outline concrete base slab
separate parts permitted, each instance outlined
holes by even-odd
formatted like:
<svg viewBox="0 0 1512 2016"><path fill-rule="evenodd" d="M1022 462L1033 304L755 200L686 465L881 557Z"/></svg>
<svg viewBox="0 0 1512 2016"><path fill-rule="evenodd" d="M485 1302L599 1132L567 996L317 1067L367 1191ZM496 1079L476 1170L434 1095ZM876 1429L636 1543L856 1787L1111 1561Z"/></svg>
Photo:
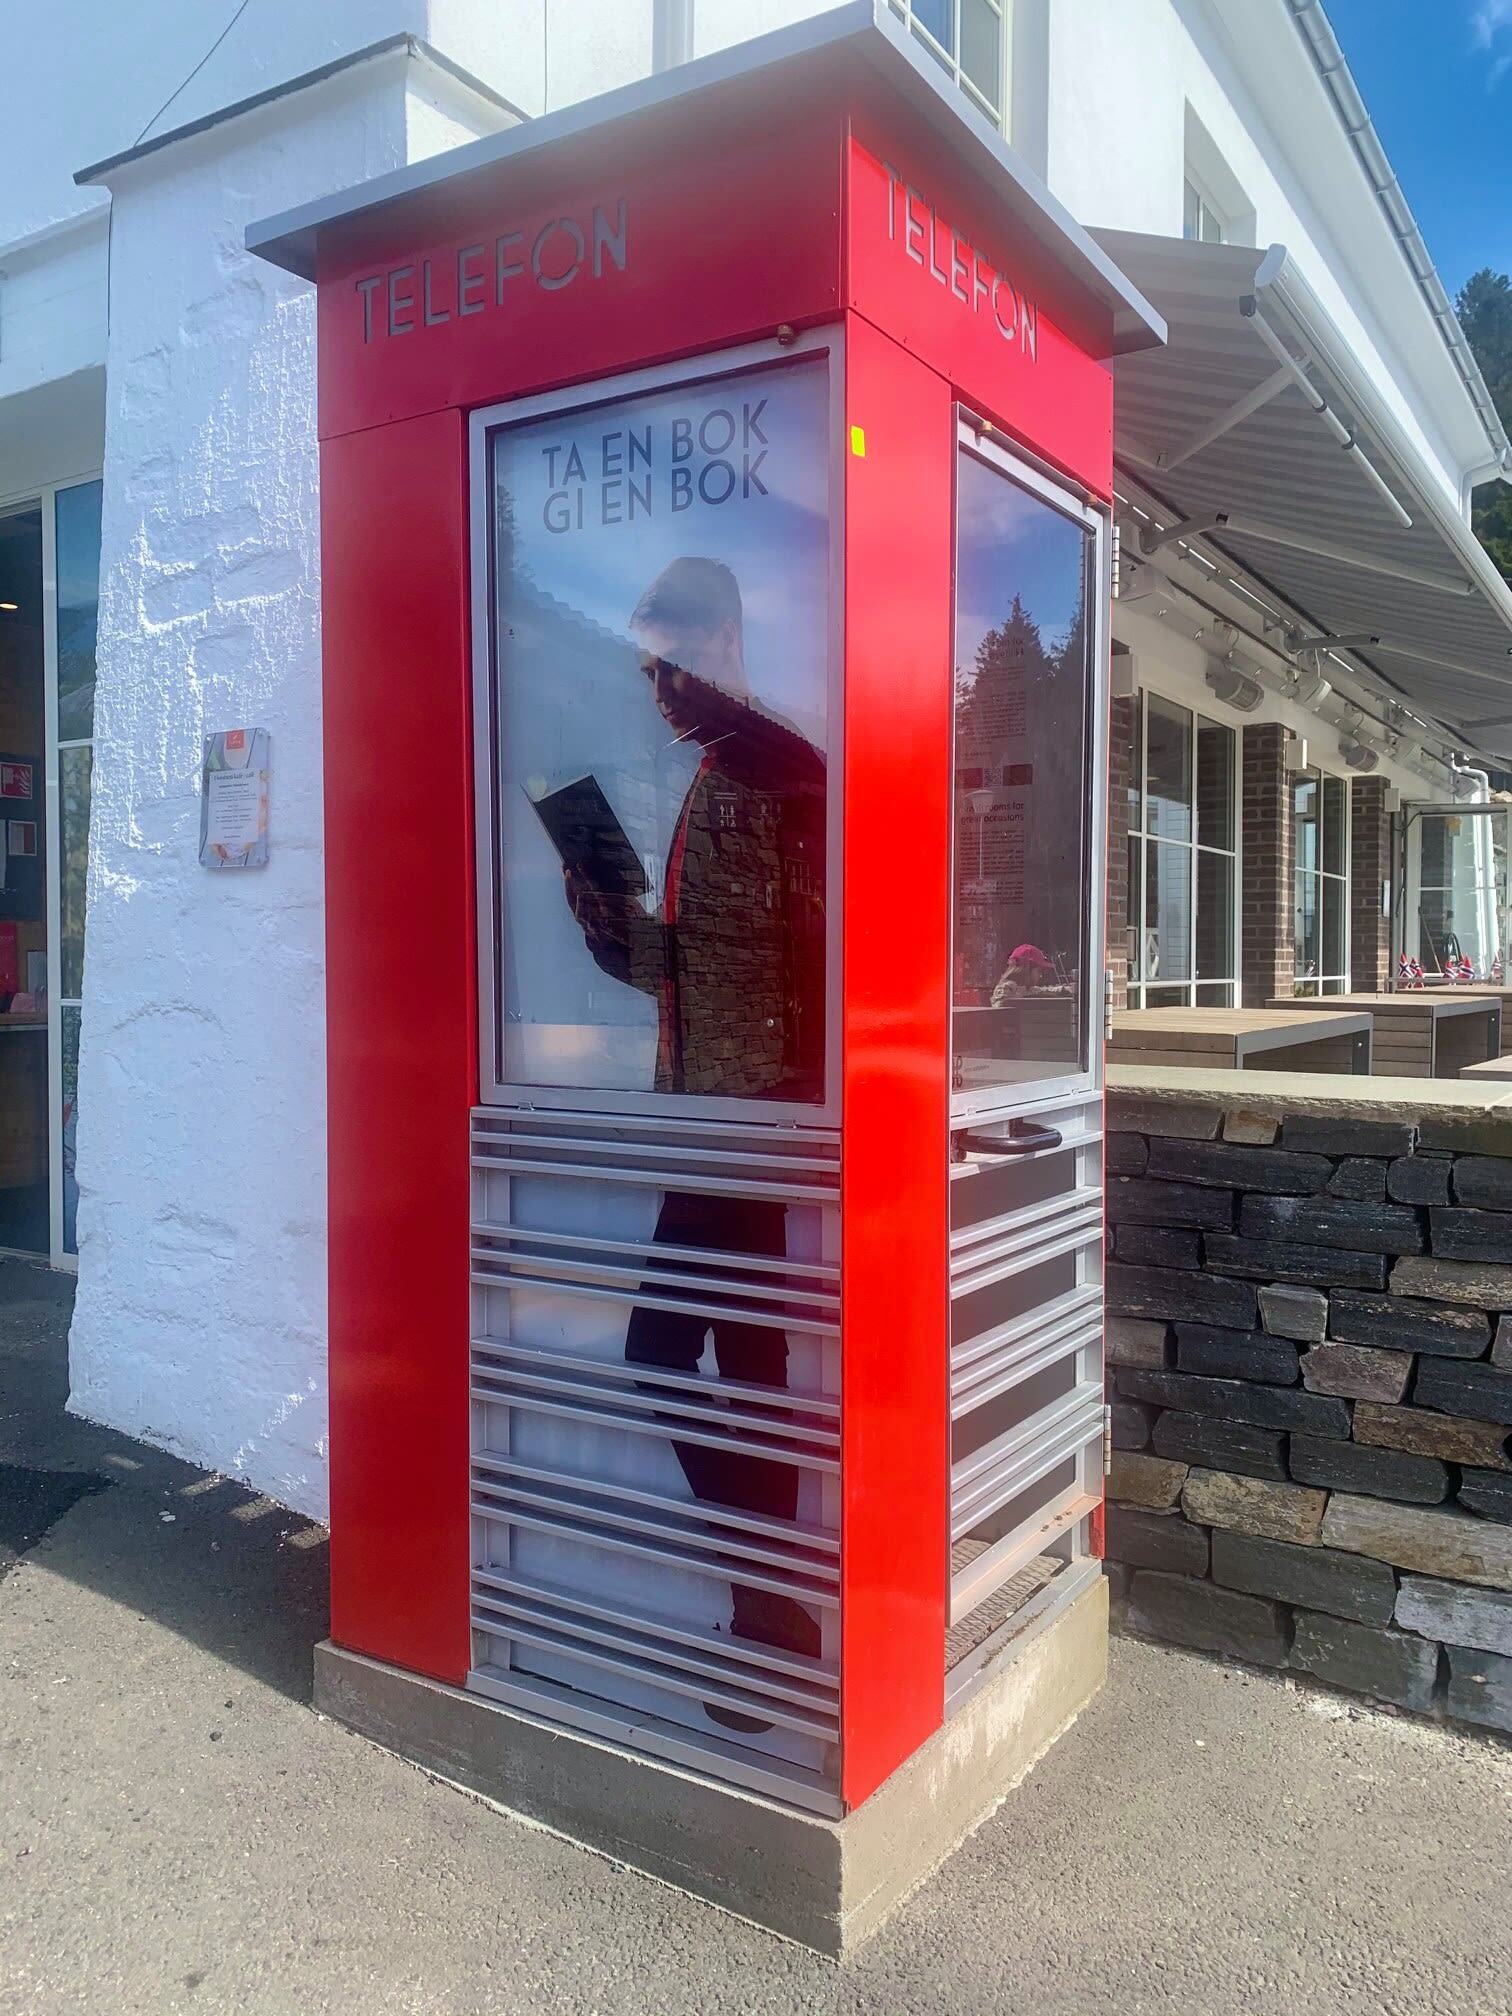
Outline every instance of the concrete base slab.
<svg viewBox="0 0 1512 2016"><path fill-rule="evenodd" d="M839 1821L824 1820L543 1722L499 1704L325 1643L315 1650L315 1704L320 1710L433 1773L614 1859L832 1957L852 1951L968 1835L988 1817L1103 1685L1107 1659L1107 1590L1100 1577L1035 1635L863 1804Z"/></svg>

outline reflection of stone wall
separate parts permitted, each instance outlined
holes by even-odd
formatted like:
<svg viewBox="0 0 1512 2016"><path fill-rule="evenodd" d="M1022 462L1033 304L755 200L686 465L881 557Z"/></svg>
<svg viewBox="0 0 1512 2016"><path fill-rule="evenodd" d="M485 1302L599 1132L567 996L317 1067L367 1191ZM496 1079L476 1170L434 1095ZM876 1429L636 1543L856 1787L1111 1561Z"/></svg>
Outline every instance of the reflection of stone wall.
<svg viewBox="0 0 1512 2016"><path fill-rule="evenodd" d="M1107 1533L1110 1573L1124 1626L1139 1633L1311 1676L1409 1708L1512 1732L1512 1121L1468 1117L1442 1122L1292 1116L1278 1121L1214 1106L1160 1104L1114 1093L1110 1100L1107 1303L1115 1450Z"/></svg>

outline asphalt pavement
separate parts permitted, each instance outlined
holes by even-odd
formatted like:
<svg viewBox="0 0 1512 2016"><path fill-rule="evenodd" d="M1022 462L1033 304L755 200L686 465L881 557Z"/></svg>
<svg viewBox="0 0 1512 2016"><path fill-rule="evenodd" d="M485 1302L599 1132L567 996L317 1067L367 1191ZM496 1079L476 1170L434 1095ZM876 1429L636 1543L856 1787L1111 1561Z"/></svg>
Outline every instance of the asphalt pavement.
<svg viewBox="0 0 1512 2016"><path fill-rule="evenodd" d="M837 1967L449 1788L311 1712L309 1651L324 1631L324 1534L266 1499L64 1413L67 1283L41 1269L0 1263L0 2011L23 2015L500 2016L551 2010L586 2016L747 2016L810 2011L1059 2016L1094 2012L1290 2016L1507 2016L1512 2010L1512 1747L1381 1713L1309 1686L1126 1640L1115 1642L1109 1687L1027 1781L853 1961Z"/></svg>

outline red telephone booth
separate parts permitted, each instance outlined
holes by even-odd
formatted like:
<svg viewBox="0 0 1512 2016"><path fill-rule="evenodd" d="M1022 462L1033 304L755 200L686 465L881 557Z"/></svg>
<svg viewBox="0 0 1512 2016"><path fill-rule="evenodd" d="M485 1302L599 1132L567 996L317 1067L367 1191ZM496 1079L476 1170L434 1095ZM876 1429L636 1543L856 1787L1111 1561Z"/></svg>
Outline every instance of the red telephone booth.
<svg viewBox="0 0 1512 2016"><path fill-rule="evenodd" d="M322 1704L442 1772L796 1936L833 1948L858 1935L1003 1793L1102 1677L1102 892L1112 387L1102 359L1161 339L1159 320L917 50L884 5L861 4L426 162L249 233L254 248L318 284L328 916L332 1635L319 1660Z"/></svg>

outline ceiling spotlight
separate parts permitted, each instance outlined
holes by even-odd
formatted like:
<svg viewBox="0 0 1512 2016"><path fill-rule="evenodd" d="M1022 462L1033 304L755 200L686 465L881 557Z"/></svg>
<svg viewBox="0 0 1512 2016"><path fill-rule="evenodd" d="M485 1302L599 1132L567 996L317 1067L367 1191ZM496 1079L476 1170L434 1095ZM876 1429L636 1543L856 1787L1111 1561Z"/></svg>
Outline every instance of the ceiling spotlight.
<svg viewBox="0 0 1512 2016"><path fill-rule="evenodd" d="M1296 674L1291 687L1291 697L1305 708L1318 708L1333 690L1330 682L1315 667L1312 671Z"/></svg>
<svg viewBox="0 0 1512 2016"><path fill-rule="evenodd" d="M1226 661L1211 663L1206 674L1206 683L1219 701L1241 712L1249 713L1258 707L1264 696L1263 689L1258 681L1235 668Z"/></svg>
<svg viewBox="0 0 1512 2016"><path fill-rule="evenodd" d="M1379 764L1379 752L1362 741L1346 735L1341 737L1338 746L1339 755L1350 769L1357 772L1373 771Z"/></svg>
<svg viewBox="0 0 1512 2016"><path fill-rule="evenodd" d="M8 600L0 600L0 612L10 613L14 613L18 611L19 606L16 602Z"/></svg>

